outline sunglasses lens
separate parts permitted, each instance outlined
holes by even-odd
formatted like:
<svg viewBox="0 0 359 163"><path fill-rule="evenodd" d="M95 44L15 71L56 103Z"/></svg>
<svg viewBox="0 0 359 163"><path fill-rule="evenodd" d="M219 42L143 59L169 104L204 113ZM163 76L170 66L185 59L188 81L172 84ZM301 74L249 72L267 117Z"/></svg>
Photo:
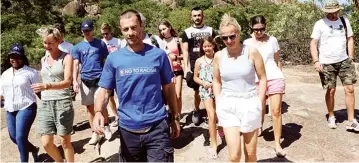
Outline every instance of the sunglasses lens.
<svg viewBox="0 0 359 163"><path fill-rule="evenodd" d="M224 36L220 37L223 39L221 40L227 41L228 39L233 40L236 38L236 35L232 35L228 36Z"/></svg>

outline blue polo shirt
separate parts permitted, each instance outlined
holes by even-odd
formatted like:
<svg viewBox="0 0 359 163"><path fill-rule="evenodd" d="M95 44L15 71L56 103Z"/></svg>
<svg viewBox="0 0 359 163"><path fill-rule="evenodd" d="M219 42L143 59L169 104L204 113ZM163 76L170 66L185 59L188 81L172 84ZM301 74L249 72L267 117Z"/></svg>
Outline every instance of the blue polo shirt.
<svg viewBox="0 0 359 163"><path fill-rule="evenodd" d="M154 123L167 117L167 112L162 97L161 87L170 83L172 78L174 77L168 58L165 52L160 49L147 44L145 44L144 50L137 52L132 52L127 49L127 47L120 49L110 54L106 60L99 84L99 86L110 90L115 89L118 96L119 104L118 108L119 118L119 125L123 128L131 130L139 130L151 127Z"/></svg>
<svg viewBox="0 0 359 163"><path fill-rule="evenodd" d="M90 80L100 78L103 67L103 62L109 54L106 44L101 40L94 38L91 42L83 41L82 41L74 46L71 51L71 55L72 55L74 59L79 59L80 63L82 64L81 71L81 78L86 80Z"/></svg>

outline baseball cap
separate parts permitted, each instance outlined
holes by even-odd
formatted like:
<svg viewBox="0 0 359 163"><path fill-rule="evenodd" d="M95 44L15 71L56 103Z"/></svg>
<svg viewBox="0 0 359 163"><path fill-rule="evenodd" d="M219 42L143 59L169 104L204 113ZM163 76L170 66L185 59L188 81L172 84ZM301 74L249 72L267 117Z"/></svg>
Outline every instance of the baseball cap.
<svg viewBox="0 0 359 163"><path fill-rule="evenodd" d="M92 30L93 28L93 22L90 20L84 20L81 25L81 29L82 31L87 30Z"/></svg>
<svg viewBox="0 0 359 163"><path fill-rule="evenodd" d="M8 54L16 54L24 56L25 55L23 46L19 44L13 44L12 46L11 44L10 51Z"/></svg>

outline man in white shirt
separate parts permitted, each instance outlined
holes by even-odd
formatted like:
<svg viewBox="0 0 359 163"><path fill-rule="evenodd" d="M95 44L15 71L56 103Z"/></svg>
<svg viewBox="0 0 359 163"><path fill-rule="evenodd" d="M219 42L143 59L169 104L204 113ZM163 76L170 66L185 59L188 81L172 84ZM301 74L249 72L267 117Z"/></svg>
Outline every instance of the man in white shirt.
<svg viewBox="0 0 359 163"><path fill-rule="evenodd" d="M109 52L110 53L111 53L119 49L120 49L121 44L121 40L114 37L112 37L112 27L107 23L103 23L101 26L101 34L103 37L102 41L104 41L106 45ZM118 125L118 116L116 104L114 98L114 89L110 95L109 102L109 103L111 110L115 117L115 121L112 124L113 127L117 127Z"/></svg>
<svg viewBox="0 0 359 163"><path fill-rule="evenodd" d="M334 129L337 127L335 122L334 107L334 101L337 77L338 75L344 87L345 93L345 99L348 115L348 122L346 126L347 130L352 130L359 131L359 125L357 121L354 117L355 98L354 93L354 84L357 82L355 68L353 63L354 55L354 43L353 32L349 21L347 18L338 16L340 10L342 9L337 0L328 0L322 10L327 13L326 17L316 22L311 36L312 40L310 45L313 62L315 69L319 72L323 88L327 90L325 98L329 115L328 120L328 128ZM318 57L318 53L317 46L319 50L319 60Z"/></svg>

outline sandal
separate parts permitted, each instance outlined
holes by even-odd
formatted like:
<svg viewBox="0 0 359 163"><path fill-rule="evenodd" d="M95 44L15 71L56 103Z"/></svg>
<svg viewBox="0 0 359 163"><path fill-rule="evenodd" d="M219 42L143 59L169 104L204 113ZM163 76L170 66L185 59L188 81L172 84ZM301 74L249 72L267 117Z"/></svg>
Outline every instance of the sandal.
<svg viewBox="0 0 359 163"><path fill-rule="evenodd" d="M214 148L210 147L207 149L208 155L208 157L212 159L217 159L218 157L217 152Z"/></svg>
<svg viewBox="0 0 359 163"><path fill-rule="evenodd" d="M285 151L282 149L279 151L275 150L276 156L279 158L284 158L286 155Z"/></svg>

